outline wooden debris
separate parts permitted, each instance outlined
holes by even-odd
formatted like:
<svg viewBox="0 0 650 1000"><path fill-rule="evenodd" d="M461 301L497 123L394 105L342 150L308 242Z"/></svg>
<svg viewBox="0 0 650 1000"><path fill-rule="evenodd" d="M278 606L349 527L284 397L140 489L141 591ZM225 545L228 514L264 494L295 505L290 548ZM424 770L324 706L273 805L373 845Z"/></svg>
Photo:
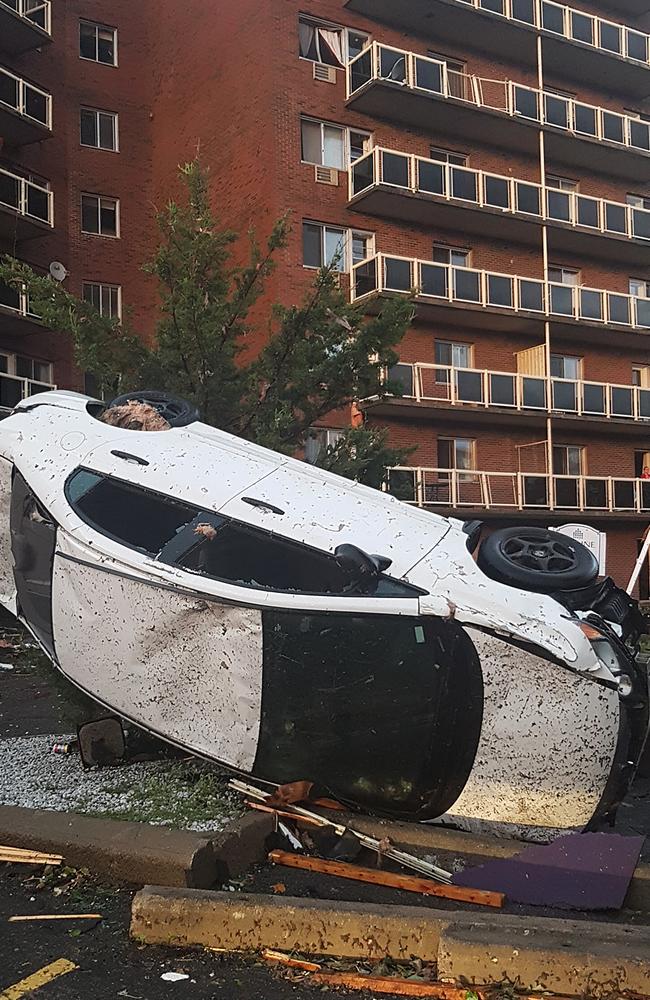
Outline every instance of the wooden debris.
<svg viewBox="0 0 650 1000"><path fill-rule="evenodd" d="M338 823L298 806L285 806L286 811L290 813L292 818L305 817L314 820L322 827L328 827L342 837L347 833L354 835L362 846L394 861L421 874L446 884L451 884L452 873L438 867L415 856L391 846L385 849L386 839L380 840L363 834L343 824ZM256 787L233 778L229 783L229 787L251 799L255 799L264 803L268 798L268 793Z"/></svg>
<svg viewBox="0 0 650 1000"><path fill-rule="evenodd" d="M63 860L63 856L56 854L52 854L7 846L0 846L0 862L53 865L60 865Z"/></svg>
<svg viewBox="0 0 650 1000"><path fill-rule="evenodd" d="M318 971L309 977L309 981L334 987L344 987L348 989L368 990L374 993L383 993L421 997L434 997L440 1000L466 1000L475 998L485 1000L485 995L475 990L439 983L429 983L395 977L376 977L344 972L326 972Z"/></svg>
<svg viewBox="0 0 650 1000"><path fill-rule="evenodd" d="M277 817L282 818L289 819L302 824L322 827L321 823L307 817L302 817L289 812L272 807L250 801L245 802L249 808L258 811L271 814Z"/></svg>
<svg viewBox="0 0 650 1000"><path fill-rule="evenodd" d="M17 915L8 917L8 922L16 922L62 920L101 920L103 915L95 913L93 914L59 914Z"/></svg>
<svg viewBox="0 0 650 1000"><path fill-rule="evenodd" d="M295 959L285 953L269 949L263 949L261 953L262 957L266 960L278 963L288 967L310 972L318 972L322 967L320 964L304 960Z"/></svg>
<svg viewBox="0 0 650 1000"><path fill-rule="evenodd" d="M277 850L273 850L267 858L275 864L316 872L368 883L449 899L497 908L501 908L505 900L505 894L455 886L441 885L430 880L362 867L344 862L324 860Z"/></svg>

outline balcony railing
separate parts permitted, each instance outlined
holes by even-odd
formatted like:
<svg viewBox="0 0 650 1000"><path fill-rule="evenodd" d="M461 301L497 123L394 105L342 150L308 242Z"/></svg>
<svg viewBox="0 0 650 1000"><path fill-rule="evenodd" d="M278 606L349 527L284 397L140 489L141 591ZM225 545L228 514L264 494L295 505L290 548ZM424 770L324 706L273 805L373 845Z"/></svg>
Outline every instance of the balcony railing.
<svg viewBox="0 0 650 1000"><path fill-rule="evenodd" d="M49 131L52 127L52 99L50 94L17 76L4 68L0 66L0 109L4 106L16 112L26 119L44 127Z"/></svg>
<svg viewBox="0 0 650 1000"><path fill-rule="evenodd" d="M350 166L349 191L351 200L379 185L460 206L468 205L550 223L570 226L581 231L639 240L650 240L650 210L604 199L543 186L533 182L522 180L377 147Z"/></svg>
<svg viewBox="0 0 650 1000"><path fill-rule="evenodd" d="M596 48L604 54L617 56L650 64L650 38L647 34L638 30L550 0L495 0L453 0L456 4L473 7L483 12L563 38L567 40Z"/></svg>
<svg viewBox="0 0 650 1000"><path fill-rule="evenodd" d="M410 363L400 362L386 373L386 378L400 386L403 399L447 404L452 406L495 407L519 411L551 412L581 416L616 418L639 421L650 421L650 388L628 385L562 378L482 369L462 368L425 363Z"/></svg>
<svg viewBox="0 0 650 1000"><path fill-rule="evenodd" d="M28 317L34 320L38 321L39 317L31 309L28 295L24 289L19 290L0 282L0 310L3 309L22 317Z"/></svg>
<svg viewBox="0 0 650 1000"><path fill-rule="evenodd" d="M0 0L0 12L3 7L15 13L20 17L36 26L51 36L51 5L50 0Z"/></svg>
<svg viewBox="0 0 650 1000"><path fill-rule="evenodd" d="M383 254L378 254L355 265L352 271L352 300L357 301L384 293L415 293L418 302L447 303L463 307L474 306L495 310L550 318L557 321L568 320L590 324L605 324L643 331L650 329L650 299L580 286L572 286L530 278Z"/></svg>
<svg viewBox="0 0 650 1000"><path fill-rule="evenodd" d="M595 140L640 153L650 154L650 124L640 119L581 102L549 91L532 88L510 80L494 81L450 70L445 62L374 42L347 65L348 97L352 97L372 81L382 81L398 85L419 94L427 94L468 104L488 111L499 112L531 124L536 124L580 138Z"/></svg>
<svg viewBox="0 0 650 1000"><path fill-rule="evenodd" d="M52 227L54 222L53 207L53 191L17 175L0 167L0 208L7 208L26 218L41 222Z"/></svg>
<svg viewBox="0 0 650 1000"><path fill-rule="evenodd" d="M494 472L422 467L396 467L388 470L385 489L402 500L423 507L527 510L531 509L590 512L642 513L650 511L650 481L633 478L557 475L517 472Z"/></svg>
<svg viewBox="0 0 650 1000"><path fill-rule="evenodd" d="M0 409L11 409L22 400L38 393L55 389L57 385L3 373L0 376Z"/></svg>

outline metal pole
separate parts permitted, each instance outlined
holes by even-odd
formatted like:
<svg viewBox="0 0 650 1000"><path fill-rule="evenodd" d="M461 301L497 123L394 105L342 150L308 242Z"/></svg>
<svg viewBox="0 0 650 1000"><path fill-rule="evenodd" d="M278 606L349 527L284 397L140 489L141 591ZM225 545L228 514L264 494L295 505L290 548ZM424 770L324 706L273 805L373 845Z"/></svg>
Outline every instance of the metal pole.
<svg viewBox="0 0 650 1000"><path fill-rule="evenodd" d="M551 366L551 345L550 322L547 315L544 325L545 380L547 411L546 424L546 464L548 477L548 493L549 505L553 507L553 435L552 420L550 410L552 401L550 372ZM541 192L543 200L543 216L545 221L546 209L546 174L545 151L545 137L541 125L538 132ZM548 291L549 262L547 225L544 220L542 227L543 276L546 294ZM542 93L544 86L542 36L538 33L536 41L538 89Z"/></svg>
<svg viewBox="0 0 650 1000"><path fill-rule="evenodd" d="M630 596L638 579L644 562L650 549L650 524L646 530L644 540L626 589L627 594Z"/></svg>

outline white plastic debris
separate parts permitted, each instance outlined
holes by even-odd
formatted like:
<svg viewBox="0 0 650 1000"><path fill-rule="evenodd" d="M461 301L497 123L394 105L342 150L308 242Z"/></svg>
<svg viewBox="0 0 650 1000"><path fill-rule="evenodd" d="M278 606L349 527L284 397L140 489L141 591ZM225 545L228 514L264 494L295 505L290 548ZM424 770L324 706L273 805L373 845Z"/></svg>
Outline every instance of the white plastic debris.
<svg viewBox="0 0 650 1000"><path fill-rule="evenodd" d="M10 671L14 670L14 665L10 663L0 663L0 670L3 670Z"/></svg>
<svg viewBox="0 0 650 1000"><path fill-rule="evenodd" d="M168 982L177 982L190 979L189 975L181 973L175 972L166 972L161 975L161 979Z"/></svg>

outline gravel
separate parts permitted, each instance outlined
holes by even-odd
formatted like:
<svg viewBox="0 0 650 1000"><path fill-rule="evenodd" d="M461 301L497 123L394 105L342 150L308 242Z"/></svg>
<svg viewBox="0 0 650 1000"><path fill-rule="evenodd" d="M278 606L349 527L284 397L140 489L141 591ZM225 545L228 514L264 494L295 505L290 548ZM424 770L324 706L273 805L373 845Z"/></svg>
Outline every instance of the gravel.
<svg viewBox="0 0 650 1000"><path fill-rule="evenodd" d="M52 753L54 743L67 743L75 737L62 733L45 736L11 737L0 740L0 804L83 813L91 815L140 821L198 831L219 831L241 812L240 798L227 788L228 774L216 765L194 759L185 760L169 759L120 764L99 769L85 770L76 754L65 755Z"/></svg>

